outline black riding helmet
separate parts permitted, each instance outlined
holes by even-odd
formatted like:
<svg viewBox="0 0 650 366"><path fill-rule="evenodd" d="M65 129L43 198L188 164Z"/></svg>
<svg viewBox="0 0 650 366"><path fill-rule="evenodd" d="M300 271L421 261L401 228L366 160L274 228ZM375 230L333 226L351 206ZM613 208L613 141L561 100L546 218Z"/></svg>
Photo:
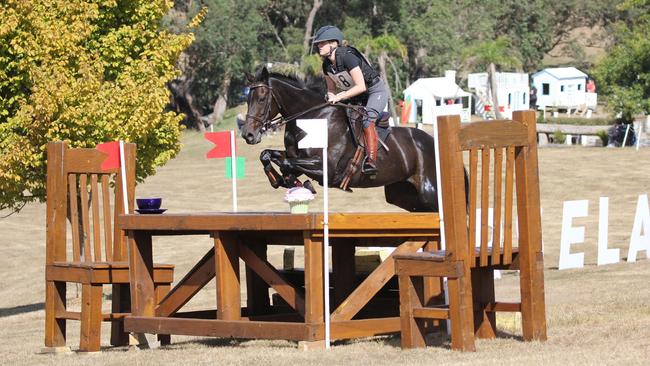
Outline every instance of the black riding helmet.
<svg viewBox="0 0 650 366"><path fill-rule="evenodd" d="M343 43L344 36L341 30L335 26L330 25L326 25L318 29L315 34L312 44L316 44L323 41L329 41L336 40L340 46Z"/></svg>

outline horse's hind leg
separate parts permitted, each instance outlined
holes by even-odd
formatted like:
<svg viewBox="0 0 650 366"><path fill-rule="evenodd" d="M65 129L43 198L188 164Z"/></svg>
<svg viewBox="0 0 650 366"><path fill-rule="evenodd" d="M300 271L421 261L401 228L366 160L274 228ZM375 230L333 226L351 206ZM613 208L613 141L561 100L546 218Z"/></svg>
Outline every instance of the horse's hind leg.
<svg viewBox="0 0 650 366"><path fill-rule="evenodd" d="M419 192L411 182L407 181L401 181L384 186L386 202L395 205L410 212L438 212L437 198L434 192Z"/></svg>

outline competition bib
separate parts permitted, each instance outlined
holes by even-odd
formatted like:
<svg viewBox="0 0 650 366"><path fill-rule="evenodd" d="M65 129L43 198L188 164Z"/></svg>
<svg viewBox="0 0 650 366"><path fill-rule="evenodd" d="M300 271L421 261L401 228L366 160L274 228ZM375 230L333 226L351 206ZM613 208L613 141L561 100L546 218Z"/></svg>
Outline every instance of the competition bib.
<svg viewBox="0 0 650 366"><path fill-rule="evenodd" d="M355 85L351 75L348 71L343 71L335 74L331 73L328 73L329 77L333 80L339 90L346 91L350 89Z"/></svg>

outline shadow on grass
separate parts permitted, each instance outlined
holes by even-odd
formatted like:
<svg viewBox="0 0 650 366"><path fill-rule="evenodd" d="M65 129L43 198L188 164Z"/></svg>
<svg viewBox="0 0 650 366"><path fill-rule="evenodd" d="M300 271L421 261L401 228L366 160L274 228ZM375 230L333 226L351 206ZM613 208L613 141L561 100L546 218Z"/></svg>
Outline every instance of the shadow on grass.
<svg viewBox="0 0 650 366"><path fill-rule="evenodd" d="M42 310L44 309L44 302L35 303L6 308L0 308L0 318L32 312Z"/></svg>

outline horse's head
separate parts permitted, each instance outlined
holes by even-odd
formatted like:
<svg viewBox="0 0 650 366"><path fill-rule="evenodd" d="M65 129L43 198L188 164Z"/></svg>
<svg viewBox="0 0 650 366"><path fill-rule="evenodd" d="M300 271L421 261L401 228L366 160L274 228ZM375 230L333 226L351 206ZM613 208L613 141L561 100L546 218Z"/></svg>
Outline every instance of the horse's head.
<svg viewBox="0 0 650 366"><path fill-rule="evenodd" d="M245 122L241 129L241 134L248 144L258 144L261 140L262 134L266 129L271 119L279 113L279 107L273 94L273 90L269 81L269 73L265 66L254 76L247 74L246 76L250 84L249 89L249 93L247 102L248 108Z"/></svg>

